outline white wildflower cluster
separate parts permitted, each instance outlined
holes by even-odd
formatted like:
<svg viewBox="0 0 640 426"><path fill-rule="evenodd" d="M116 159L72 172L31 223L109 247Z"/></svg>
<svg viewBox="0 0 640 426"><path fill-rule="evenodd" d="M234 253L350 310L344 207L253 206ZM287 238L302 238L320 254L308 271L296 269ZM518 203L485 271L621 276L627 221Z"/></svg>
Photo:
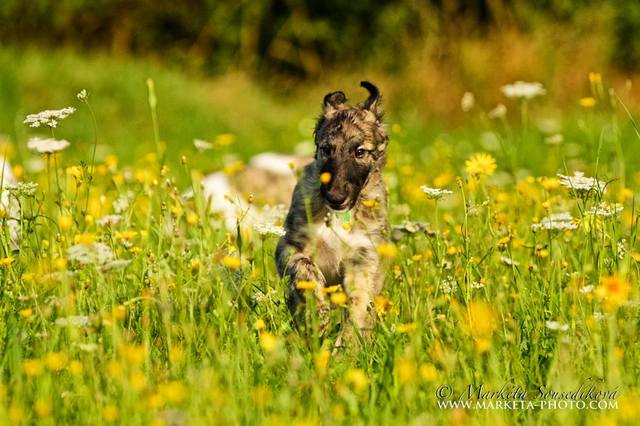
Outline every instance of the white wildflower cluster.
<svg viewBox="0 0 640 426"><path fill-rule="evenodd" d="M15 184L7 185L6 188L10 193L16 197L31 197L35 196L38 186L38 184L34 182L19 182Z"/></svg>
<svg viewBox="0 0 640 426"><path fill-rule="evenodd" d="M461 107L464 112L467 112L474 108L475 102L475 96L470 92L465 92L462 97L461 100Z"/></svg>
<svg viewBox="0 0 640 426"><path fill-rule="evenodd" d="M252 296L253 300L258 304L266 303L277 300L277 291L272 287L268 287L270 288L266 292L260 291L256 291Z"/></svg>
<svg viewBox="0 0 640 426"><path fill-rule="evenodd" d="M438 200L446 196L453 194L453 192L449 190L446 189L432 188L424 185L419 188L427 195L428 199L434 200Z"/></svg>
<svg viewBox="0 0 640 426"><path fill-rule="evenodd" d="M481 289L485 287L485 285L483 282L479 281L473 281L470 285L471 288L474 289Z"/></svg>
<svg viewBox="0 0 640 426"><path fill-rule="evenodd" d="M618 258L619 260L623 260L625 257L628 251L627 246L627 242L625 238L623 238L619 240L617 248L617 252Z"/></svg>
<svg viewBox="0 0 640 426"><path fill-rule="evenodd" d="M555 331L559 331L564 332L568 330L569 329L569 325L565 323L563 323L556 321L546 321L545 326L549 329Z"/></svg>
<svg viewBox="0 0 640 426"><path fill-rule="evenodd" d="M561 144L564 140L564 138L562 134L556 133L545 138L544 142L547 144L552 145L557 145Z"/></svg>
<svg viewBox="0 0 640 426"><path fill-rule="evenodd" d="M121 259L116 259L102 265L102 268L101 268L103 272L115 271L116 270L123 269L128 266L131 262L131 260Z"/></svg>
<svg viewBox="0 0 640 426"><path fill-rule="evenodd" d="M531 227L533 231L545 230L549 231L556 230L573 230L578 228L578 224L574 220L570 213L561 213L553 214L549 216L542 219L540 223L534 224Z"/></svg>
<svg viewBox="0 0 640 426"><path fill-rule="evenodd" d="M454 293L457 287L457 282L452 278L446 278L440 282L440 290L445 294L449 294Z"/></svg>
<svg viewBox="0 0 640 426"><path fill-rule="evenodd" d="M201 152L212 149L213 148L213 144L204 140L198 139L193 139L193 144L196 149Z"/></svg>
<svg viewBox="0 0 640 426"><path fill-rule="evenodd" d="M133 200L135 196L132 191L126 191L128 192L121 193L118 198L114 201L113 206L114 211L119 214L127 210Z"/></svg>
<svg viewBox="0 0 640 426"><path fill-rule="evenodd" d="M594 286L592 285L584 285L586 286L582 286L579 290L580 293L584 294L588 294L593 292L594 290Z"/></svg>
<svg viewBox="0 0 640 426"><path fill-rule="evenodd" d="M91 353L96 351L100 348L99 347L96 343L85 343L76 342L72 343L72 347L76 347L80 350L84 352Z"/></svg>
<svg viewBox="0 0 640 426"><path fill-rule="evenodd" d="M72 107L61 108L63 109L53 110L47 110L34 114L30 114L25 118L24 123L29 125L30 127L35 128L42 126L47 126L51 128L56 128L59 122L75 112L77 110Z"/></svg>
<svg viewBox="0 0 640 426"><path fill-rule="evenodd" d="M70 326L71 327L85 327L89 326L91 322L89 316L70 316L66 317L63 317L56 319L55 323L57 326L64 327Z"/></svg>
<svg viewBox="0 0 640 426"><path fill-rule="evenodd" d="M107 215L96 221L97 224L101 226L114 226L118 224L121 220L123 216L117 215Z"/></svg>
<svg viewBox="0 0 640 426"><path fill-rule="evenodd" d="M624 208L621 204L617 203L613 204L608 204L602 201L600 204L589 209L588 214L596 216L605 217L611 217L616 215L622 212Z"/></svg>
<svg viewBox="0 0 640 426"><path fill-rule="evenodd" d="M279 237L285 234L284 228L281 226L275 225L268 223L255 223L254 228L258 234L262 237L266 237L271 236Z"/></svg>
<svg viewBox="0 0 640 426"><path fill-rule="evenodd" d="M77 244L68 248L67 255L69 260L77 262L82 265L94 265L100 267L102 271L106 272L121 269L129 265L131 261L129 260L116 259L113 250L106 244L98 242L87 244Z"/></svg>
<svg viewBox="0 0 640 426"><path fill-rule="evenodd" d="M503 256L500 257L500 261L507 266L519 266L519 262L514 260L511 258L503 255Z"/></svg>
<svg viewBox="0 0 640 426"><path fill-rule="evenodd" d="M274 205L276 206L265 205L255 216L251 218L251 222L254 229L262 238L265 238L271 236L279 237L285 234L284 228L278 224L283 222L287 212L286 206L280 205Z"/></svg>
<svg viewBox="0 0 640 426"><path fill-rule="evenodd" d="M51 154L62 151L69 147L70 143L66 140L59 140L51 138L47 138L33 137L27 142L27 146L29 150L42 154Z"/></svg>
<svg viewBox="0 0 640 426"><path fill-rule="evenodd" d="M595 312L593 313L593 317L596 321L600 321L606 318L607 316L608 315L601 312Z"/></svg>
<svg viewBox="0 0 640 426"><path fill-rule="evenodd" d="M83 265L92 264L101 266L114 260L115 256L111 248L106 244L98 242L96 242L89 244L77 244L68 248L67 253L69 260L78 262Z"/></svg>
<svg viewBox="0 0 640 426"><path fill-rule="evenodd" d="M573 176L569 176L558 174L557 175L560 179L560 184L569 189L578 197L583 198L593 191L597 191L604 194L606 187L606 183L595 178L585 177L583 172L575 171Z"/></svg>
<svg viewBox="0 0 640 426"><path fill-rule="evenodd" d="M503 118L505 117L507 113L507 109L505 105L503 104L498 104L497 106L492 109L488 112L488 118L493 119L498 119Z"/></svg>
<svg viewBox="0 0 640 426"><path fill-rule="evenodd" d="M88 100L89 95L86 89L83 89L79 92L78 92L76 96L78 100L84 102Z"/></svg>
<svg viewBox="0 0 640 426"><path fill-rule="evenodd" d="M546 90L541 83L537 82L530 82L516 81L515 83L506 85L501 88L502 93L508 98L527 99L531 99L535 97L544 95L547 93Z"/></svg>

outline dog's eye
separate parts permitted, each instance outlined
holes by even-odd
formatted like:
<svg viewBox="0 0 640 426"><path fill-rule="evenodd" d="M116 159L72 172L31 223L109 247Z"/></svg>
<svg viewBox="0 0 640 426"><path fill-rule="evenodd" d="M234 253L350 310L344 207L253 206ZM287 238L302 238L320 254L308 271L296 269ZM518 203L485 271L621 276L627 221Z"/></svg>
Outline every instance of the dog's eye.
<svg viewBox="0 0 640 426"><path fill-rule="evenodd" d="M358 148L355 153L356 158L361 158L365 156L366 150L363 148Z"/></svg>
<svg viewBox="0 0 640 426"><path fill-rule="evenodd" d="M325 146L327 145L320 147L320 152L325 156L330 156L331 152L331 150L330 146Z"/></svg>

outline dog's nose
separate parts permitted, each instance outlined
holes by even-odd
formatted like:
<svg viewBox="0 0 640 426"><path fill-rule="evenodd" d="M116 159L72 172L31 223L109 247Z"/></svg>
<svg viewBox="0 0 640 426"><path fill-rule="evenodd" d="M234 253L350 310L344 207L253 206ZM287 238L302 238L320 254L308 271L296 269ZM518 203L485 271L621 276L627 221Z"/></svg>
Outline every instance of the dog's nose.
<svg viewBox="0 0 640 426"><path fill-rule="evenodd" d="M347 198L345 195L332 193L333 192L328 192L326 195L327 201L328 201L332 204L336 205L340 205L344 203L345 202Z"/></svg>

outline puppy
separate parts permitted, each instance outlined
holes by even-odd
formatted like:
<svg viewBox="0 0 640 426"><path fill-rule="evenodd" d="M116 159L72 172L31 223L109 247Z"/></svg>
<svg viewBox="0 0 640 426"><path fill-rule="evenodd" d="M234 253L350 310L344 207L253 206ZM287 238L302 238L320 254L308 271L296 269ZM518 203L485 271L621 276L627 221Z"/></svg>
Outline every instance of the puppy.
<svg viewBox="0 0 640 426"><path fill-rule="evenodd" d="M296 319L305 308L305 297L315 296L322 333L327 326L330 302L323 288L340 284L348 297L347 321L342 323L341 342L343 335L367 335L373 326L372 299L383 289L384 271L376 248L386 240L388 227L386 210L387 194L382 175L386 160L387 137L381 110L381 97L377 87L367 81L360 83L370 94L362 104L350 107L343 92L331 92L324 97L322 114L317 122L314 133L316 149L313 161L305 167L293 192L291 204L285 223L285 234L280 238L276 251L276 263L281 277L288 277L288 307ZM306 294L297 284L301 281L313 282L316 286Z"/></svg>

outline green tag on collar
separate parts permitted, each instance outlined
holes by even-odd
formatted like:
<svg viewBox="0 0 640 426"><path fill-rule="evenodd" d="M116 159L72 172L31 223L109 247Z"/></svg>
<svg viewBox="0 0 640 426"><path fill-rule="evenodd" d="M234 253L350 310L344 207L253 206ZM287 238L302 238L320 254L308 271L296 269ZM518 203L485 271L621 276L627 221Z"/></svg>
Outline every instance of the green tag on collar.
<svg viewBox="0 0 640 426"><path fill-rule="evenodd" d="M350 222L351 218L350 210L341 214L339 213L335 213L335 215L336 219L341 220L343 221L341 222ZM342 218L341 216L342 214Z"/></svg>

